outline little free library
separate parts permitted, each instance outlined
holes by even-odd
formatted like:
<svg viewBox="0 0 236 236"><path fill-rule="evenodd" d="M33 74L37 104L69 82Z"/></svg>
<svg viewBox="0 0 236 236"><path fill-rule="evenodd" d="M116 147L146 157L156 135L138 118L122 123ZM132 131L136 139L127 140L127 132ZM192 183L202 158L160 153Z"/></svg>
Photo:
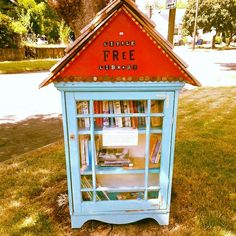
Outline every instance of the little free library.
<svg viewBox="0 0 236 236"><path fill-rule="evenodd" d="M153 22L144 15L131 0L115 0L100 12L81 32L81 36L66 49L66 55L51 70L49 77L41 83L40 87L53 83L61 93L67 174L69 206L73 228L80 228L87 220L97 220L109 223L118 224L128 223L147 218L153 218L161 225L167 225L169 221L174 153L178 94L186 83L196 86L201 84L190 74L185 63L173 52L171 44L167 41L156 31Z"/></svg>

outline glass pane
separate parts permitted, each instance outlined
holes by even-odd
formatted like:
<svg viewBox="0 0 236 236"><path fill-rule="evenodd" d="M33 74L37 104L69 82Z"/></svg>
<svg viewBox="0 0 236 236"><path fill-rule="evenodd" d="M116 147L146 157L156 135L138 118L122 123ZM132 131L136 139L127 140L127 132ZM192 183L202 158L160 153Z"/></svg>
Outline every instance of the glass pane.
<svg viewBox="0 0 236 236"><path fill-rule="evenodd" d="M149 191L148 194L148 199L158 199L159 197L159 191Z"/></svg>
<svg viewBox="0 0 236 236"><path fill-rule="evenodd" d="M92 146L91 142L90 135L79 135L79 146L80 160L80 164L81 172L83 172L86 168L87 167L91 167L92 165Z"/></svg>
<svg viewBox="0 0 236 236"><path fill-rule="evenodd" d="M139 200L143 199L144 193L144 174L114 174L106 175L108 174L101 175L103 174L98 174L97 177L97 188L102 190L97 192L98 193L102 196L100 200L129 200L133 199L134 200L139 199ZM135 191L131 189L135 187ZM139 188L140 190L137 189Z"/></svg>
<svg viewBox="0 0 236 236"><path fill-rule="evenodd" d="M164 101L162 100L152 100L151 103L151 116L152 114L156 114L160 113L163 114ZM164 118L155 116L151 117L151 125L152 129L154 127L162 127L163 119Z"/></svg>
<svg viewBox="0 0 236 236"><path fill-rule="evenodd" d="M150 147L149 166L149 180L148 187L152 187L156 189L160 186L159 178L159 174L161 159L161 153L162 135L160 134L151 134L150 137Z"/></svg>
<svg viewBox="0 0 236 236"><path fill-rule="evenodd" d="M124 135L123 137L121 132L120 138L116 136L118 131L112 130L114 135L108 136L105 141L106 143L105 145L104 140L103 134L99 134L95 135L96 155L96 161L98 170L99 172L99 167L122 167L126 170L144 169L145 165L145 160L146 138L146 134L138 134L137 139L137 145L132 145L133 143L128 140L131 137ZM113 146L109 146L110 143ZM122 144L128 144L126 145L120 145ZM117 143L118 145L113 145Z"/></svg>
<svg viewBox="0 0 236 236"><path fill-rule="evenodd" d="M144 193L143 191L137 192L107 192L101 191L96 193L100 199L99 200L131 200L143 200L144 198Z"/></svg>
<svg viewBox="0 0 236 236"><path fill-rule="evenodd" d="M80 132L81 130L89 132L90 130L90 118L78 118L78 128Z"/></svg>
<svg viewBox="0 0 236 236"><path fill-rule="evenodd" d="M156 167L160 167L161 152L162 140L162 135L160 134L151 134L150 137L150 161L149 159L150 167L152 168Z"/></svg>
<svg viewBox="0 0 236 236"><path fill-rule="evenodd" d="M159 182L159 173L149 173L149 178L148 187L158 188L160 183Z"/></svg>
<svg viewBox="0 0 236 236"><path fill-rule="evenodd" d="M90 111L89 106L89 101L77 101L76 106L77 104L77 114L80 115L89 115ZM89 117L85 117L87 118L79 118L78 121L78 128L81 129L85 129L90 127L90 121Z"/></svg>
<svg viewBox="0 0 236 236"><path fill-rule="evenodd" d="M145 117L131 117L131 114L145 114L147 107L147 102L143 100L139 101L133 100L116 100L110 101L106 100L108 101L94 101L94 114L98 114L102 115L103 114L107 115L107 116L95 118L95 128L112 127L120 127L118 128L126 127L130 127L134 128L141 127L146 125L146 121ZM122 115L120 118L120 116L114 117L115 114ZM123 116L128 113L128 116Z"/></svg>
<svg viewBox="0 0 236 236"><path fill-rule="evenodd" d="M82 114L87 115L85 114L90 114L89 110L90 112L89 105L89 101L77 101L77 114L81 115Z"/></svg>
<svg viewBox="0 0 236 236"><path fill-rule="evenodd" d="M92 189L93 185L92 184L92 178L91 174L90 176L83 176L82 174L81 179L81 188L82 190L85 189ZM82 199L84 201L92 201L93 199L93 192L91 191L82 191Z"/></svg>

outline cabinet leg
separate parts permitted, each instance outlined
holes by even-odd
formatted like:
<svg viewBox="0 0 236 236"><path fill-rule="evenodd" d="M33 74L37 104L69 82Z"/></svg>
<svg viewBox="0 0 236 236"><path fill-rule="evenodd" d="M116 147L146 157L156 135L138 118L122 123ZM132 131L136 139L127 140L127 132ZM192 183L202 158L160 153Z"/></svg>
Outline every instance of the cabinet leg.
<svg viewBox="0 0 236 236"><path fill-rule="evenodd" d="M72 228L81 228L83 225L85 223L92 218L88 217L89 216L71 216L71 224Z"/></svg>
<svg viewBox="0 0 236 236"><path fill-rule="evenodd" d="M164 213L166 214L159 214L155 216L153 216L153 220L154 219L161 225L168 225L169 223L169 213Z"/></svg>

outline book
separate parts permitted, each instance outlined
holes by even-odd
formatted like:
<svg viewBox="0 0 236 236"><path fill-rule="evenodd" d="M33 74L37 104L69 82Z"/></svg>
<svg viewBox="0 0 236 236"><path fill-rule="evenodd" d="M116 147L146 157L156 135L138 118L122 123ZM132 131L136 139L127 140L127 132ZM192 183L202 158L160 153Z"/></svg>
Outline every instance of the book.
<svg viewBox="0 0 236 236"><path fill-rule="evenodd" d="M144 197L144 193L142 192L126 192L122 193L117 193L116 197L118 201L119 200L129 200L133 199L134 201L134 199L138 200L142 200Z"/></svg>
<svg viewBox="0 0 236 236"><path fill-rule="evenodd" d="M152 100L151 105L151 113L159 113L161 112L161 108L159 103L158 100ZM157 126L161 126L162 124L161 117L152 117L151 120L151 125L155 127Z"/></svg>
<svg viewBox="0 0 236 236"><path fill-rule="evenodd" d="M81 187L84 188L91 188L89 189L93 188L92 181L92 179L86 176L81 176ZM110 200L108 194L104 191L97 191L96 194L96 200ZM87 191L89 192L85 192L81 193L84 194L84 200L92 200L93 198L93 192L91 191Z"/></svg>
<svg viewBox="0 0 236 236"><path fill-rule="evenodd" d="M114 100L116 101L113 101L114 114L121 114L121 108L120 101ZM123 127L122 118L123 117L115 117L115 126L120 128Z"/></svg>
<svg viewBox="0 0 236 236"><path fill-rule="evenodd" d="M114 114L113 101L109 101L109 114ZM109 123L111 127L114 127L115 126L114 117L110 117L110 123Z"/></svg>
<svg viewBox="0 0 236 236"><path fill-rule="evenodd" d="M82 106L83 108L83 103L82 102L78 102L77 105L77 113L79 114L83 114L83 109ZM78 127L80 128L84 128L85 127L84 120L85 119L82 118L78 119Z"/></svg>
<svg viewBox="0 0 236 236"><path fill-rule="evenodd" d="M145 102L146 101L140 101L140 113L144 114L145 112L145 104L144 106ZM140 123L141 126L145 126L145 117L140 117L141 121L141 125Z"/></svg>
<svg viewBox="0 0 236 236"><path fill-rule="evenodd" d="M100 166L103 167L133 167L133 163L111 163L107 164L103 162L104 163L100 163Z"/></svg>
<svg viewBox="0 0 236 236"><path fill-rule="evenodd" d="M123 111L125 114L129 114L130 112L129 102L127 101L123 101ZM132 127L131 124L131 118L129 117L125 117L124 120L124 126L127 127Z"/></svg>
<svg viewBox="0 0 236 236"><path fill-rule="evenodd" d="M94 114L99 114L99 102L98 101L94 101ZM99 127L99 118L95 118L95 127Z"/></svg>
<svg viewBox="0 0 236 236"><path fill-rule="evenodd" d="M134 100L133 103L133 111L136 115L138 112L138 101ZM134 118L135 128L137 128L139 124L138 121L138 117L132 117Z"/></svg>
<svg viewBox="0 0 236 236"><path fill-rule="evenodd" d="M89 138L85 137L84 142L85 157L86 162L85 160L86 166L89 166L89 148L88 139Z"/></svg>
<svg viewBox="0 0 236 236"><path fill-rule="evenodd" d="M132 117L131 120L131 124L132 128L135 128L133 129L137 128L137 124L136 119L138 117ZM132 114L136 113L134 111L134 105L132 100L129 101L130 113Z"/></svg>
<svg viewBox="0 0 236 236"><path fill-rule="evenodd" d="M102 166L132 166L132 164L129 158L128 157L128 149L124 148L126 149L102 149L100 150L98 155L99 165Z"/></svg>
<svg viewBox="0 0 236 236"><path fill-rule="evenodd" d="M81 138L80 143L80 154L81 162L81 166L86 166L86 161L85 148L85 144L84 140L85 142L84 138Z"/></svg>
<svg viewBox="0 0 236 236"><path fill-rule="evenodd" d="M109 105L108 101L104 101L102 102L103 106L103 114L109 114ZM103 127L109 127L109 117L103 117Z"/></svg>
<svg viewBox="0 0 236 236"><path fill-rule="evenodd" d="M161 148L161 142L162 141L158 140L154 143L151 153L151 163L158 163L160 161L160 157L161 153L160 154Z"/></svg>
<svg viewBox="0 0 236 236"><path fill-rule="evenodd" d="M82 113L85 114L89 114L89 110L88 101L83 101L82 104ZM89 128L90 127L90 123L89 118L84 118L84 126L85 128Z"/></svg>
<svg viewBox="0 0 236 236"><path fill-rule="evenodd" d="M99 152L98 157L99 159L104 161L105 160L121 160L127 158L128 158L128 150L127 148L121 149L123 148L116 148L112 149L108 148L110 149L101 149Z"/></svg>
<svg viewBox="0 0 236 236"><path fill-rule="evenodd" d="M102 114L103 112L103 105L102 101L98 101L99 107L99 114ZM101 118L98 118L99 122L99 127L103 127L103 118L99 117Z"/></svg>

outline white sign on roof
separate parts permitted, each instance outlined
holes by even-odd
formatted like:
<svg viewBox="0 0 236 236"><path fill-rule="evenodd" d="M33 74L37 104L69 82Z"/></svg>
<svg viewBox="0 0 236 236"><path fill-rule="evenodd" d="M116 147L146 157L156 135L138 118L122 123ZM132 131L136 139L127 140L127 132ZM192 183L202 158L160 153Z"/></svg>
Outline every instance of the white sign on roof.
<svg viewBox="0 0 236 236"><path fill-rule="evenodd" d="M176 6L177 0L166 0L166 9L171 9L176 8Z"/></svg>

